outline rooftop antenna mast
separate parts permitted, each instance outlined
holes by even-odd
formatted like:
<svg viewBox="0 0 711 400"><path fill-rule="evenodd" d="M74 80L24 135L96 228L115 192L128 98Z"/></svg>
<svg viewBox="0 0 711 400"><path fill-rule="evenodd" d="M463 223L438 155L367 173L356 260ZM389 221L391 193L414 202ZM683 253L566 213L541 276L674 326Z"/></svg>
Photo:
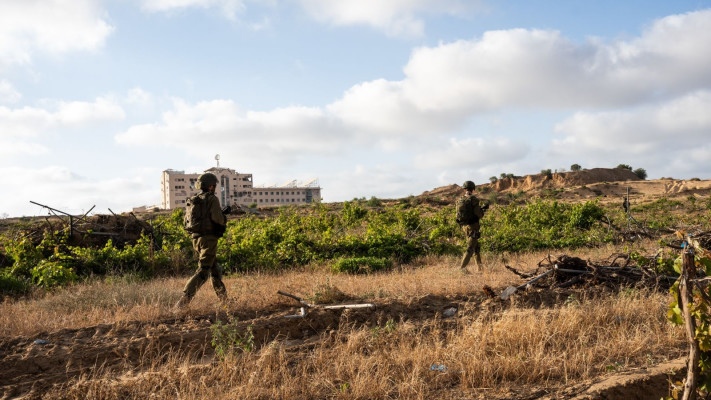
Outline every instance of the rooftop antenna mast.
<svg viewBox="0 0 711 400"><path fill-rule="evenodd" d="M217 163L217 168L221 167L220 166L219 159L220 161L220 155L218 154L216 154L215 159Z"/></svg>

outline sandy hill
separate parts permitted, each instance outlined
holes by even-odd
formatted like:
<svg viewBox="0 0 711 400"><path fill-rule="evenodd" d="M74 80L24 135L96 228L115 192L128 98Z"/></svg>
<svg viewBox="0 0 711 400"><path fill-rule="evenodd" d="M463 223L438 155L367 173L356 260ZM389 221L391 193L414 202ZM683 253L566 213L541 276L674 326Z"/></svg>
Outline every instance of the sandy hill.
<svg viewBox="0 0 711 400"><path fill-rule="evenodd" d="M678 180L672 179L642 180L629 170L620 168L596 168L586 170L556 173L549 175L539 174L500 179L495 182L476 185L481 196L493 192L500 194L514 194L527 197L540 196L549 196L564 200L572 201L598 197L603 201L617 201L626 195L628 191L632 200L643 201L652 200L662 197L694 196L708 195L711 188L711 180ZM445 202L451 202L465 191L457 183L424 192L419 197L425 199L437 198Z"/></svg>

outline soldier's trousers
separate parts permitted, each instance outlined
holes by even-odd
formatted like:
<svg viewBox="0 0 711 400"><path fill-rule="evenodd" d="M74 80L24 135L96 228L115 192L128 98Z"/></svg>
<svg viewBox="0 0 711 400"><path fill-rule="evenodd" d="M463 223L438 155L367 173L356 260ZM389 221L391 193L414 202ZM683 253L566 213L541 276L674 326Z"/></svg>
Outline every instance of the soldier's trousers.
<svg viewBox="0 0 711 400"><path fill-rule="evenodd" d="M198 268L196 272L187 283L184 289L184 293L186 297L191 298L195 295L198 289L206 282L208 278L211 278L213 287L217 295L221 300L225 300L227 296L226 288L222 280L222 274L221 269L216 261L217 246L218 238L211 235L192 239L193 248L198 256Z"/></svg>
<svg viewBox="0 0 711 400"><path fill-rule="evenodd" d="M466 268L473 254L476 256L475 260L477 264L477 267L479 267L481 263L479 237L480 239L480 228L478 224L474 225L463 225L462 229L467 239L467 247L464 255L461 261L461 268Z"/></svg>

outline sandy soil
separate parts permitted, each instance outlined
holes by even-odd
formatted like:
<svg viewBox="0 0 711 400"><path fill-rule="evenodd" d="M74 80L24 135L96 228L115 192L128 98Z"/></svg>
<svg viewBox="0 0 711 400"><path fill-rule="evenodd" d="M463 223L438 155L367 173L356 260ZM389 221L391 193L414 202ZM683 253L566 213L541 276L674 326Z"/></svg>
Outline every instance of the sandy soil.
<svg viewBox="0 0 711 400"><path fill-rule="evenodd" d="M515 194L520 193L526 198L545 196L552 196L562 200L577 201L598 198L603 202L622 202L624 197L629 193L632 204L653 201L663 197L672 198L694 196L708 196L711 192L711 180L679 180L673 179L641 180L631 171L624 169L614 169L597 168L575 172L553 173L550 177L540 174L512 178L500 179L494 183L478 184L478 191L485 194L491 191L496 191L502 194L511 193ZM425 201L435 199L450 203L465 192L457 183L427 191L418 196Z"/></svg>

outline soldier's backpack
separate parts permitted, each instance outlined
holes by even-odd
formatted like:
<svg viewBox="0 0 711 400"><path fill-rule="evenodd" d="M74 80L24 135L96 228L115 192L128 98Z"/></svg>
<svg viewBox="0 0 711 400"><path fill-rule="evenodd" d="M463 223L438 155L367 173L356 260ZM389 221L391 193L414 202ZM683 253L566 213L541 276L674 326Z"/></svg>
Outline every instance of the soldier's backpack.
<svg viewBox="0 0 711 400"><path fill-rule="evenodd" d="M212 223L207 205L207 200L206 196L196 195L189 198L186 203L187 206L184 218L184 227L187 231L195 234L204 235L208 233L212 230Z"/></svg>
<svg viewBox="0 0 711 400"><path fill-rule="evenodd" d="M456 203L456 221L462 225L467 225L476 223L483 214L479 205L478 199L473 196L463 196L458 199Z"/></svg>

